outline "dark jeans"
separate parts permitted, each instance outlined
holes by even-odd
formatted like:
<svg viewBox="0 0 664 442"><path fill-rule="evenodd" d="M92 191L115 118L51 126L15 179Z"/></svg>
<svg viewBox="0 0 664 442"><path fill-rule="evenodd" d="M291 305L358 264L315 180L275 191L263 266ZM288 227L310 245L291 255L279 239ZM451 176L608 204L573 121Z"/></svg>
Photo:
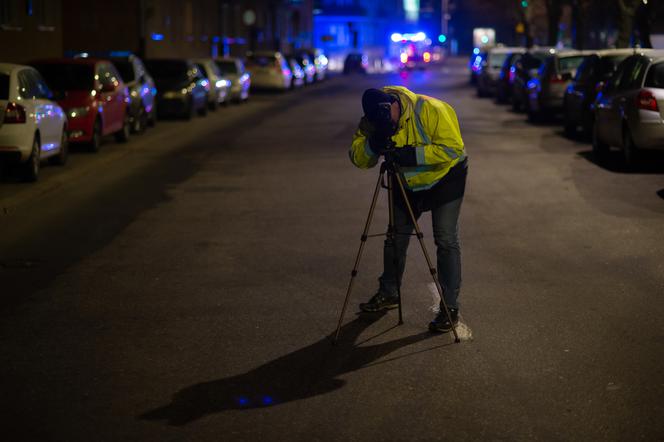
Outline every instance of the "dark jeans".
<svg viewBox="0 0 664 442"><path fill-rule="evenodd" d="M457 300L461 284L461 261L460 246L458 236L458 221L463 197L440 205L431 210L432 216L433 233L436 246L436 250L438 277L442 286L445 302L449 308L458 308ZM397 296L397 281L401 281L405 266L407 249L414 227L407 210L402 204L394 204L394 220L396 233L395 244L389 239L384 242L384 270L382 275L379 279L381 293L388 296ZM419 219L421 212L415 212L415 216ZM396 270L395 267L395 255L396 257Z"/></svg>

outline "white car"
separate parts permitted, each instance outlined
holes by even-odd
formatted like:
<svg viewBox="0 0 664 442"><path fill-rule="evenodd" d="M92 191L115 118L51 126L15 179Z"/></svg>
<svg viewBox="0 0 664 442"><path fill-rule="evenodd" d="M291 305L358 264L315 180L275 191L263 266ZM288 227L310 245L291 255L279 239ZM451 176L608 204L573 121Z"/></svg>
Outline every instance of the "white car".
<svg viewBox="0 0 664 442"><path fill-rule="evenodd" d="M22 168L23 176L26 180L34 181L38 178L41 161L49 157L52 163L63 165L67 158L67 118L62 108L51 99L52 95L42 77L35 69L28 66L12 64L0 64L0 156L19 162Z"/></svg>
<svg viewBox="0 0 664 442"><path fill-rule="evenodd" d="M228 79L224 78L216 63L211 59L196 59L195 61L202 73L207 79L209 83L208 106L209 110L215 110L220 103L226 105L230 100L230 93L231 83Z"/></svg>
<svg viewBox="0 0 664 442"><path fill-rule="evenodd" d="M251 75L245 70L244 63L239 58L229 57L225 57L214 60L222 73L231 83L231 96L234 101L241 102L247 100L249 97L249 92L251 84Z"/></svg>
<svg viewBox="0 0 664 442"><path fill-rule="evenodd" d="M287 60L280 52L270 51L258 51L247 54L246 69L251 73L251 84L252 88L263 89L270 89L287 90L291 88L293 74Z"/></svg>

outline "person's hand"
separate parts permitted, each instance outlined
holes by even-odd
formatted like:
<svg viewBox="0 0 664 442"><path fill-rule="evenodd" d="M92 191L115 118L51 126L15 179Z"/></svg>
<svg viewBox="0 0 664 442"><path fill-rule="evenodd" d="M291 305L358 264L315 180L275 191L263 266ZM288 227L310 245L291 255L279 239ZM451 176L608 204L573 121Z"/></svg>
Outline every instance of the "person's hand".
<svg viewBox="0 0 664 442"><path fill-rule="evenodd" d="M359 128L360 132L368 139L369 139L375 134L376 130L375 126L365 117L360 118Z"/></svg>
<svg viewBox="0 0 664 442"><path fill-rule="evenodd" d="M400 166L409 167L417 165L417 161L415 147L407 145L409 146L397 147L389 151L390 158Z"/></svg>

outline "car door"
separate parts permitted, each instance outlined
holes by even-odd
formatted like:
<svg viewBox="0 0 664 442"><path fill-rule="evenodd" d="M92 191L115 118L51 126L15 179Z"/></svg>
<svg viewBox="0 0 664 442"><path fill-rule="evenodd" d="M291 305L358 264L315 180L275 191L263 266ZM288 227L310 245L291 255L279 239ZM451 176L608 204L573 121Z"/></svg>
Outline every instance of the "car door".
<svg viewBox="0 0 664 442"><path fill-rule="evenodd" d="M596 105L596 116L597 130L601 140L610 144L615 144L618 139L618 145L621 145L620 136L620 129L619 125L621 124L620 116L619 97L630 71L634 67L635 61L635 57L630 57L621 64L603 91L598 97Z"/></svg>
<svg viewBox="0 0 664 442"><path fill-rule="evenodd" d="M101 87L101 99L103 106L102 110L103 120L103 133L106 134L115 132L119 130L121 122L119 112L117 98L117 92L112 73L109 68L107 63L98 63L96 71Z"/></svg>
<svg viewBox="0 0 664 442"><path fill-rule="evenodd" d="M39 89L34 77L31 73L31 69L23 69L18 72L17 77L19 85L19 95L21 99L21 104L25 109L28 115L32 114L34 117L36 128L39 132L41 146L42 156L47 156L49 151L57 147L56 140L56 134L57 130L49 113L49 105L45 101L41 99Z"/></svg>
<svg viewBox="0 0 664 442"><path fill-rule="evenodd" d="M27 71L31 79L34 89L34 95L39 107L44 111L44 124L47 128L49 140L48 150L60 149L63 137L62 134L65 124L66 118L62 109L55 102L51 100L52 94L41 75L35 69L31 69Z"/></svg>

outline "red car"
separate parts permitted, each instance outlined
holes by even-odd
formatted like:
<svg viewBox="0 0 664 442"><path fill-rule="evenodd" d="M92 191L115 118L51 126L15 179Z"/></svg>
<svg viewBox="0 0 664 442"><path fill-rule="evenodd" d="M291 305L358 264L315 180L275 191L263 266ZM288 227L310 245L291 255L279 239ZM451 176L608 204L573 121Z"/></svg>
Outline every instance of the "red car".
<svg viewBox="0 0 664 442"><path fill-rule="evenodd" d="M68 120L69 141L76 143L87 143L92 151L98 151L103 135L114 134L117 141L124 142L129 138L130 127L129 106L129 92L119 73L110 61L90 58L74 58L72 59L52 59L36 61L29 64L40 72L53 92L54 98L67 114Z"/></svg>

